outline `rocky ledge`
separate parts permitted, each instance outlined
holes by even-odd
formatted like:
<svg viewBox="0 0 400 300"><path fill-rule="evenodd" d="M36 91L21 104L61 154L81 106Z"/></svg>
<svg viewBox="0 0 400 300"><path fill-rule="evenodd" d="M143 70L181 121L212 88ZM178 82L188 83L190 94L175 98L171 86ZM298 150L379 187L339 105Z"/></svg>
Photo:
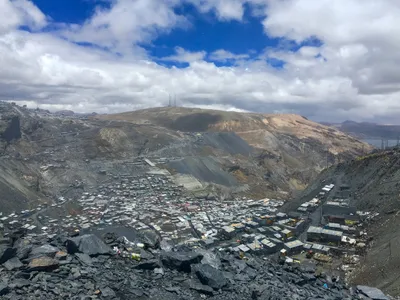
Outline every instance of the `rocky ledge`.
<svg viewBox="0 0 400 300"><path fill-rule="evenodd" d="M185 246L172 247L150 232L140 237L136 242L109 233L101 238L92 234L80 235L73 237L64 234L60 234L44 238L30 237L19 231L0 239L0 299L74 299L78 300L101 299L183 299L285 299L388 299L379 290L363 286L348 289L342 281L334 280L323 274L316 275L316 269L312 266L281 265L265 258L253 257L241 258L228 253L214 252L202 249L191 249Z"/></svg>

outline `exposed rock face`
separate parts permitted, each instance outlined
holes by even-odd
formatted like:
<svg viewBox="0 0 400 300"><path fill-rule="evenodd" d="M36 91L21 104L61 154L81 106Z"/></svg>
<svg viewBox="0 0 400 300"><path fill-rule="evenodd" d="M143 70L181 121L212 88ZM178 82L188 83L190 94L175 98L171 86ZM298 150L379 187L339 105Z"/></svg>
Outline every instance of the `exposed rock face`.
<svg viewBox="0 0 400 300"><path fill-rule="evenodd" d="M139 238L142 243L147 247L152 248L158 248L160 244L160 238L157 234L157 233L151 230L144 230L141 234Z"/></svg>
<svg viewBox="0 0 400 300"><path fill-rule="evenodd" d="M169 268L179 270L179 271L190 272L191 270L191 265L199 263L202 260L203 256L202 254L193 252L168 252L162 251L161 254L161 260L164 265Z"/></svg>
<svg viewBox="0 0 400 300"><path fill-rule="evenodd" d="M48 257L54 258L55 254L60 250L50 245L46 244L39 247L33 248L30 254L31 258L32 257L49 256Z"/></svg>
<svg viewBox="0 0 400 300"><path fill-rule="evenodd" d="M20 260L17 257L13 257L5 262L4 265L5 268L10 271L21 268L23 265Z"/></svg>
<svg viewBox="0 0 400 300"><path fill-rule="evenodd" d="M0 245L0 264L1 264L5 262L14 257L16 253L16 249L5 245Z"/></svg>
<svg viewBox="0 0 400 300"><path fill-rule="evenodd" d="M301 190L323 169L339 161L352 158L373 149L372 147L356 139L333 128L310 121L300 115L286 114L262 114L229 112L184 108L155 108L113 115L95 116L100 119L124 121L139 124L151 124L166 130L178 130L182 132L200 132L199 137L194 144L215 148L233 156L242 155L255 158L257 167L239 159L241 169L232 169L232 165L225 165L221 168L226 170L242 183L254 183L264 177L263 183L259 182L259 186L265 186L269 190L280 189L284 191ZM202 181L209 180L213 182L221 177L214 174L206 175L212 167L204 170L204 163L196 164L192 167L189 162L182 166L182 162L176 162L177 166L171 165L172 169L191 175ZM186 149L177 146L175 153L184 157L189 155L180 152ZM260 187L250 189L252 195L261 195ZM218 184L227 185L231 180L218 180ZM209 156L213 155L215 151L210 151Z"/></svg>
<svg viewBox="0 0 400 300"><path fill-rule="evenodd" d="M10 289L9 288L6 284L0 282L0 296L4 295L8 293Z"/></svg>
<svg viewBox="0 0 400 300"><path fill-rule="evenodd" d="M4 139L5 141L10 142L14 140L20 139L22 135L21 132L20 120L19 116L12 116L4 120L0 120L0 138Z"/></svg>
<svg viewBox="0 0 400 300"><path fill-rule="evenodd" d="M67 240L67 247L68 253L72 254L77 252L81 252L90 256L107 255L111 254L111 248L106 245L103 241L96 236L92 234L89 234L73 238Z"/></svg>
<svg viewBox="0 0 400 300"><path fill-rule="evenodd" d="M19 239L15 244L17 251L16 256L21 260L28 258L29 255L32 249L32 246L28 240L23 239Z"/></svg>
<svg viewBox="0 0 400 300"><path fill-rule="evenodd" d="M143 262L136 266L137 269L146 270L153 270L160 267L160 265L159 261L154 259L155 260L151 260Z"/></svg>
<svg viewBox="0 0 400 300"><path fill-rule="evenodd" d="M187 159L166 162L163 168L179 176L192 176L199 181L193 188L202 184L220 190L225 187L230 193L238 193L255 198L266 197L273 198L302 188L309 183L321 169L341 159L354 158L363 148L367 152L368 146L331 128L325 127L294 115L276 115L244 114L227 112L174 108L166 109L162 108L118 115L100 116L90 119L76 116L64 117L41 111L34 111L14 105L0 104L0 158L0 173L1 211L8 212L25 209L40 203L49 202L60 190L68 189L68 196L75 196L76 191L103 180L105 175L117 173L115 165L123 165L124 173L134 173L134 166L125 162L149 156L170 159L183 156ZM69 189L70 185L76 180L80 182ZM147 246L154 247L154 238ZM17 139L18 143L8 142Z"/></svg>
<svg viewBox="0 0 400 300"><path fill-rule="evenodd" d="M193 268L194 273L197 275L202 284L207 285L211 287L216 290L220 289L227 285L227 281L223 273L220 271L207 264L203 264L201 265L195 265Z"/></svg>
<svg viewBox="0 0 400 300"><path fill-rule="evenodd" d="M372 243L361 263L351 273L349 281L354 284L362 284L366 282L383 290L393 296L400 296L398 270L400 263L400 252L396 250L400 245L399 237L400 233L400 203L399 199L400 189L400 150L395 150L367 154L355 160L332 167L321 174L315 184L319 184L324 180L331 180L339 185L343 183L351 186L350 193L354 196L352 202L358 210L370 212L370 214L379 214L371 221L365 223L369 226L364 230Z"/></svg>
<svg viewBox="0 0 400 300"><path fill-rule="evenodd" d="M119 255L91 258L85 253L67 254L65 247L59 246L60 250L64 255L51 258L45 255L34 259L30 262L11 259L6 264L0 265L0 299L21 300L33 298L37 299L99 299L122 300L138 299L147 300L174 300L178 299L195 300L205 298L219 300L236 300L251 299L255 300L274 299L297 299L301 300L318 299L363 299L367 296L386 298L379 290L363 286L350 290L341 282L333 282L321 276L308 273L295 266L283 266L250 256L247 262L227 253L217 253L221 261L220 270L216 269L207 264L200 264L201 256L192 253L160 252L159 248L152 250L156 258L138 261ZM60 238L55 237L49 241L45 238L31 241L36 245L34 249L49 249L47 242L59 245ZM162 261L173 267L164 270L159 267L160 255ZM117 242L115 247L125 251L126 244ZM189 273L181 265L192 266L193 273ZM14 243L25 248L24 243ZM16 264L15 268L8 268L12 264ZM102 244L100 250L95 252L102 252Z"/></svg>
<svg viewBox="0 0 400 300"><path fill-rule="evenodd" d="M42 257L33 259L29 264L28 266L28 270L31 271L43 271L50 270L54 269L58 267L59 263L57 260L45 256Z"/></svg>

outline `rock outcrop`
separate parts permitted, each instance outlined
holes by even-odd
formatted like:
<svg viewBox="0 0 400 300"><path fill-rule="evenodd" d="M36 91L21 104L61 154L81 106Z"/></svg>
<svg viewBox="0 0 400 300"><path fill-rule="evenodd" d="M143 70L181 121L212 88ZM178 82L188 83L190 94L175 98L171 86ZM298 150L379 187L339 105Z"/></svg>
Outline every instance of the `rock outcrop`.
<svg viewBox="0 0 400 300"><path fill-rule="evenodd" d="M21 131L20 120L19 116L13 115L11 116L3 116L0 120L0 139L2 139L9 143L11 141L20 139L22 135Z"/></svg>
<svg viewBox="0 0 400 300"><path fill-rule="evenodd" d="M379 290L363 286L350 290L341 282L333 282L322 275L314 275L315 269L302 270L300 267L287 265L282 266L268 260L263 260L249 255L246 260L242 260L233 255L223 252L216 254L222 263L218 269L200 262L203 255L191 252L170 252L162 251L158 248L152 250L151 259L138 256L126 255L133 249L122 242L116 242L114 255L99 255L93 258L84 253L66 253L71 239L61 235L52 238L30 236L23 241L5 245L9 249L15 249L19 253L23 252L19 247L26 247L26 240L30 241L33 254L42 256L22 262L12 255L7 256L0 267L0 299L20 300L27 299L107 299L112 300L145 299L174 300L178 299L193 300L203 298L221 300L234 300L251 299L256 300L275 299L360 299L367 296L376 295L382 296ZM85 246L80 249L94 255L107 252L103 244L91 236L84 236L73 238L78 250L82 241L90 241L90 252ZM56 248L61 250L54 254Z"/></svg>

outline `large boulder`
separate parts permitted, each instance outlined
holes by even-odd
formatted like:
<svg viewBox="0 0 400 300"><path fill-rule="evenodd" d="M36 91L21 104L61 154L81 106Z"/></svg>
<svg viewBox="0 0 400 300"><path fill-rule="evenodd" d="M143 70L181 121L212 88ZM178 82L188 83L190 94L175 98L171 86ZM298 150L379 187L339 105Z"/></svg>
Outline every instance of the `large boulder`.
<svg viewBox="0 0 400 300"><path fill-rule="evenodd" d="M207 264L217 269L219 269L221 266L221 261L217 255L217 254L214 253L210 251L206 250L199 248L201 249L197 249L196 252L201 253L203 256L203 258L201 262L203 264Z"/></svg>
<svg viewBox="0 0 400 300"><path fill-rule="evenodd" d="M153 270L160 267L160 264L158 260L155 259L147 261L143 262L142 262L136 266L135 265L135 269L146 270Z"/></svg>
<svg viewBox="0 0 400 300"><path fill-rule="evenodd" d="M10 290L9 286L4 283L0 282L0 296L6 295Z"/></svg>
<svg viewBox="0 0 400 300"><path fill-rule="evenodd" d="M47 256L53 258L58 251L59 253L59 249L48 244L46 244L32 249L30 255L30 257L34 258L36 257Z"/></svg>
<svg viewBox="0 0 400 300"><path fill-rule="evenodd" d="M78 259L83 265L91 266L93 263L92 259L88 254L82 253L75 253L75 255Z"/></svg>
<svg viewBox="0 0 400 300"><path fill-rule="evenodd" d="M192 289L204 294L209 295L213 295L214 291L210 286L204 285L194 280L192 280L189 282L189 286L191 290Z"/></svg>
<svg viewBox="0 0 400 300"><path fill-rule="evenodd" d="M174 246L167 241L168 240L162 239L160 243L160 246L161 250L168 251L166 252L171 251L172 251L173 247Z"/></svg>
<svg viewBox="0 0 400 300"><path fill-rule="evenodd" d="M23 265L20 260L16 257L13 257L4 263L4 267L8 270L10 271L18 269L22 267Z"/></svg>
<svg viewBox="0 0 400 300"><path fill-rule="evenodd" d="M84 253L90 256L107 255L111 255L112 251L110 247L105 244L102 240L95 235L91 234L80 236L73 238L67 239L66 244L67 249L69 254L73 254L79 252Z"/></svg>
<svg viewBox="0 0 400 300"><path fill-rule="evenodd" d="M9 247L5 245L0 245L0 264L2 264L4 263L15 256L16 254L16 249L14 248Z"/></svg>
<svg viewBox="0 0 400 300"><path fill-rule="evenodd" d="M28 258L32 249L32 246L30 241L26 239L20 239L15 242L14 246L17 250L16 256L21 260Z"/></svg>
<svg viewBox="0 0 400 300"><path fill-rule="evenodd" d="M47 256L42 256L44 257L35 258L29 263L28 268L29 271L50 271L57 268L59 266L59 262L56 260Z"/></svg>
<svg viewBox="0 0 400 300"><path fill-rule="evenodd" d="M220 289L225 286L227 285L227 281L223 273L220 271L207 264L201 264L193 266L193 270L194 272L197 276L202 284L207 285L211 287L216 290Z"/></svg>
<svg viewBox="0 0 400 300"><path fill-rule="evenodd" d="M155 249L159 247L160 245L161 239L159 235L154 231L149 229L145 230L144 230L139 233L140 239L139 237L140 240L146 247Z"/></svg>
<svg viewBox="0 0 400 300"><path fill-rule="evenodd" d="M359 292L367 297L371 299L378 300L389 300L389 298L384 295L382 291L377 288L367 286L359 285L357 287L358 292Z"/></svg>
<svg viewBox="0 0 400 300"><path fill-rule="evenodd" d="M3 119L0 123L0 138L4 139L5 141L10 142L13 140L20 139L22 134L21 131L20 120L19 116L15 115L9 115L11 116L7 116L5 120Z"/></svg>
<svg viewBox="0 0 400 300"><path fill-rule="evenodd" d="M163 264L167 267L171 269L175 269L179 271L188 272L192 271L191 270L191 265L199 263L202 260L203 256L202 254L194 252L168 252L162 251L161 254L161 260Z"/></svg>

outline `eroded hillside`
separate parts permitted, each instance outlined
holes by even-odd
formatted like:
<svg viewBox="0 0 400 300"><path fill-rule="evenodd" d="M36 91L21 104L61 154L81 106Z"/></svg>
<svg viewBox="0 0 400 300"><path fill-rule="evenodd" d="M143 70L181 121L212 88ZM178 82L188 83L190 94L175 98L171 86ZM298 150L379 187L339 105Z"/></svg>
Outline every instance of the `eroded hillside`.
<svg viewBox="0 0 400 300"><path fill-rule="evenodd" d="M393 296L400 296L400 279L399 275L400 265L400 252L398 251L400 243L400 150L391 150L390 151L378 152L363 156L357 159L331 167L320 174L317 179L304 193L311 190L323 182L334 182L338 184L345 184L349 186L352 204L356 206L358 210L368 212L372 214L378 214L364 230L369 238L369 248L361 258L360 263L350 275L348 279L351 284L364 284L376 286Z"/></svg>
<svg viewBox="0 0 400 300"><path fill-rule="evenodd" d="M140 124L148 124L182 132L190 132L204 134L212 132L231 132L235 133L255 149L253 156L259 166L266 170L262 176L275 183L279 182L284 190L302 189L323 169L332 164L349 159L371 150L370 146L357 140L352 137L332 128L312 122L301 116L290 114L263 114L227 112L187 108L171 108L167 107L143 110L113 115L104 115L95 117L104 120L116 120ZM243 168L235 171L242 181L251 180L251 175L260 176L257 172Z"/></svg>
<svg viewBox="0 0 400 300"><path fill-rule="evenodd" d="M325 166L342 160L351 158L368 150L368 146L340 132L309 121L298 115L263 115L176 108L160 108L115 115L98 116L94 118L55 115L44 111L34 111L14 105L2 103L0 107L0 189L3 195L0 199L3 211L10 211L32 207L43 202L51 202L62 197L71 198L90 187L101 184L106 178L104 174L133 174L147 171L152 168L144 162L145 157L152 160L158 169L172 175L179 184L215 192L234 193L257 198L265 197L290 198L292 192L303 189Z"/></svg>

